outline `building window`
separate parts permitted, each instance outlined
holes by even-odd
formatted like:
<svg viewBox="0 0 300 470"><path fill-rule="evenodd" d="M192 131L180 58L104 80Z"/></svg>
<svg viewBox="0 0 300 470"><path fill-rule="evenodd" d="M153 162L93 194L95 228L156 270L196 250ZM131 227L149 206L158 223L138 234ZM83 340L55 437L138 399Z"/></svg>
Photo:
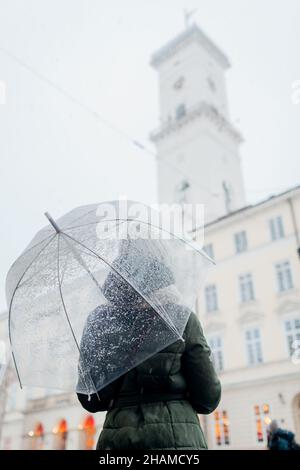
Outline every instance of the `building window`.
<svg viewBox="0 0 300 470"><path fill-rule="evenodd" d="M240 275L239 278L240 299L241 303L246 302L254 300L255 296L254 295L254 291L252 275L249 273L245 273L247 274Z"/></svg>
<svg viewBox="0 0 300 470"><path fill-rule="evenodd" d="M280 216L278 216L269 220L269 224L271 239L273 241L277 240L284 237L284 230L283 226L282 217Z"/></svg>
<svg viewBox="0 0 300 470"><path fill-rule="evenodd" d="M289 355L292 357L296 351L300 348L300 317L294 317L296 318L292 318L285 320L284 324L287 343Z"/></svg>
<svg viewBox="0 0 300 470"><path fill-rule="evenodd" d="M207 286L206 285L205 292L206 308L206 312L209 313L214 312L218 310L218 306L217 291L216 285L212 284Z"/></svg>
<svg viewBox="0 0 300 470"><path fill-rule="evenodd" d="M186 115L186 109L185 104L181 104L177 106L176 111L176 119L178 120L182 118Z"/></svg>
<svg viewBox="0 0 300 470"><path fill-rule="evenodd" d="M54 442L53 446L54 450L65 450L67 441L68 429L67 421L63 418L58 424L58 425L54 427L53 431L54 437Z"/></svg>
<svg viewBox="0 0 300 470"><path fill-rule="evenodd" d="M246 231L243 231L236 233L234 236L235 245L236 253L240 253L246 251L247 249L247 238Z"/></svg>
<svg viewBox="0 0 300 470"><path fill-rule="evenodd" d="M215 411L214 414L215 442L217 446L225 445L229 445L230 443L229 426L229 422L228 415L226 410L222 410L224 411Z"/></svg>
<svg viewBox="0 0 300 470"><path fill-rule="evenodd" d="M208 85L210 90L213 92L217 91L216 90L216 85L214 80L210 77L208 77L207 80Z"/></svg>
<svg viewBox="0 0 300 470"><path fill-rule="evenodd" d="M224 370L224 366L223 347L222 340L221 336L217 335L213 336L212 336L208 339L208 343L211 350L211 358L213 363L216 370L216 371L220 372Z"/></svg>
<svg viewBox="0 0 300 470"><path fill-rule="evenodd" d="M213 245L214 244L210 243L206 245L204 245L203 249L208 256L213 259L214 259L214 254Z"/></svg>
<svg viewBox="0 0 300 470"><path fill-rule="evenodd" d="M232 210L233 191L232 187L228 182L224 181L222 183L223 194L224 196L224 201L226 212L226 213L230 213Z"/></svg>
<svg viewBox="0 0 300 470"><path fill-rule="evenodd" d="M83 423L78 426L78 427L80 431L80 440L79 445L80 449L85 450L92 450L94 447L95 442L96 426L94 417L91 415L87 415L83 422Z"/></svg>
<svg viewBox="0 0 300 470"><path fill-rule="evenodd" d="M183 179L176 185L175 190L175 199L177 203L182 204L186 203L189 190L190 190L190 183L188 180L184 179Z"/></svg>
<svg viewBox="0 0 300 470"><path fill-rule="evenodd" d="M255 422L256 430L256 440L258 443L262 443L267 441L267 428L271 421L270 416L270 408L268 404L263 404L262 406L256 405L254 407Z"/></svg>
<svg viewBox="0 0 300 470"><path fill-rule="evenodd" d="M259 364L263 362L262 350L260 330L257 328L250 328L252 329L248 329L245 333L246 344L247 358L248 365L252 365Z"/></svg>
<svg viewBox="0 0 300 470"><path fill-rule="evenodd" d="M275 264L278 289L279 292L283 292L293 288L293 282L291 268L289 260L284 262Z"/></svg>
<svg viewBox="0 0 300 470"><path fill-rule="evenodd" d="M33 431L29 431L28 435L30 438L30 443L29 448L32 450L40 450L43 448L44 444L44 439L45 435L44 428L43 424L41 422L37 422Z"/></svg>
<svg viewBox="0 0 300 470"><path fill-rule="evenodd" d="M183 76L179 77L174 83L173 88L176 90L178 90L182 88L184 83L184 79L185 80Z"/></svg>

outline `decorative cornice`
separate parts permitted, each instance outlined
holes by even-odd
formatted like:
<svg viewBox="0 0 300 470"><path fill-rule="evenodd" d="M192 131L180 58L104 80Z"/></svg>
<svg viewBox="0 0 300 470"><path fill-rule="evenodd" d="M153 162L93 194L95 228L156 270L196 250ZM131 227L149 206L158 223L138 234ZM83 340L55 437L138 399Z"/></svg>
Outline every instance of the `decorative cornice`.
<svg viewBox="0 0 300 470"><path fill-rule="evenodd" d="M299 380L299 367L295 367L295 371L289 372L283 372L277 375L272 374L272 375L265 374L264 376L253 378L248 378L240 379L240 381L234 380L231 382L223 382L226 375L228 376L229 374L239 372L245 372L247 368L244 368L239 371L236 369L226 370L222 372L223 381L222 382L222 389L224 392L228 390L243 388L247 387L249 391L249 386L252 387L256 385L276 383L277 382L282 383L286 383L287 380ZM271 362L258 365L256 367L267 370L268 366L273 365ZM278 361L278 366L282 365L283 361ZM286 360L283 362L287 362Z"/></svg>
<svg viewBox="0 0 300 470"><path fill-rule="evenodd" d="M265 316L264 314L256 310L245 310L239 315L238 319L238 323L241 325L243 325L254 322L259 321Z"/></svg>
<svg viewBox="0 0 300 470"><path fill-rule="evenodd" d="M194 41L199 43L202 47L206 49L208 53L212 55L225 70L231 66L227 57L215 44L195 23L166 44L153 54L150 62L153 67L157 67L167 59L173 56L182 48Z"/></svg>
<svg viewBox="0 0 300 470"><path fill-rule="evenodd" d="M27 401L26 408L24 411L25 414L57 408L61 408L72 405L76 403L75 394L66 392L62 392L61 394L53 395L49 395L43 398L31 399Z"/></svg>
<svg viewBox="0 0 300 470"><path fill-rule="evenodd" d="M280 204L285 201L292 198L300 198L300 185L297 185L277 194L274 194L254 204L245 206L238 209L228 214L222 216L213 220L205 225L206 234L210 231L219 230L223 226L235 223L241 219L250 217L254 214L273 206L276 204ZM194 230L195 234L199 228L195 228ZM202 229L202 225L200 228Z"/></svg>
<svg viewBox="0 0 300 470"><path fill-rule="evenodd" d="M240 132L218 111L216 107L205 102L201 102L194 107L187 111L185 115L181 118L164 124L150 134L150 139L155 143L163 139L176 132L177 132L191 122L201 118L211 122L219 132L225 132L234 140L239 143L243 142L243 138Z"/></svg>
<svg viewBox="0 0 300 470"><path fill-rule="evenodd" d="M219 320L214 319L204 320L204 325L205 334L210 334L222 331L223 330L226 328L226 323L222 322Z"/></svg>
<svg viewBox="0 0 300 470"><path fill-rule="evenodd" d="M290 298L280 301L279 305L276 309L275 312L279 315L283 315L289 313L298 312L296 311L300 312L300 301L296 299L294 299L290 297Z"/></svg>

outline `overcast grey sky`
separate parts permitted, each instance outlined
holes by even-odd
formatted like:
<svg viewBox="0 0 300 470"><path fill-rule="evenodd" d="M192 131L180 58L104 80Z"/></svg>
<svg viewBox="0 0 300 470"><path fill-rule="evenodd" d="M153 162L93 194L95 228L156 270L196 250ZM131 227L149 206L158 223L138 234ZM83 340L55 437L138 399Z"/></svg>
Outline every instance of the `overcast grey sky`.
<svg viewBox="0 0 300 470"><path fill-rule="evenodd" d="M0 310L5 309L4 284L7 270L38 229L45 224L44 211L49 210L55 218L77 205L112 199L124 193L130 198L150 203L156 202L155 162L153 157L140 151L128 141L104 126L86 111L43 81L8 55L7 51L99 113L108 120L135 138L147 143L149 132L157 125L158 111L157 76L149 65L150 54L183 29L183 8L199 8L194 20L227 54L232 64L227 76L231 120L239 126L246 140L241 150L248 200L252 202L300 182L300 105L291 104L292 83L300 78L300 4L299 0L133 0L0 0L0 81L6 82L6 104L0 105L0 206L1 222L0 245Z"/></svg>

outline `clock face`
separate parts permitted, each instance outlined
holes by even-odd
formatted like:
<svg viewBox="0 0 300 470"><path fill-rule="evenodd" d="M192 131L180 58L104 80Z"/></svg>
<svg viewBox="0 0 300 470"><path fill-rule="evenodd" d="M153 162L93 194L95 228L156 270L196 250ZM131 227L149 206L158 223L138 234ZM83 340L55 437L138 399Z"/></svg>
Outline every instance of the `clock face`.
<svg viewBox="0 0 300 470"><path fill-rule="evenodd" d="M184 83L184 79L185 80L183 76L180 77L174 82L173 87L175 90L178 90L182 88Z"/></svg>

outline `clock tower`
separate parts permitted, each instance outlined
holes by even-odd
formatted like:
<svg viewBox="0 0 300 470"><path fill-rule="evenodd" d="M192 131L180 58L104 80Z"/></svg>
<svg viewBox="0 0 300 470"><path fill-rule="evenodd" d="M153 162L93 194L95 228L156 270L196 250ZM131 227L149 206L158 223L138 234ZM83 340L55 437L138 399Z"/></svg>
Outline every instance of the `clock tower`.
<svg viewBox="0 0 300 470"><path fill-rule="evenodd" d="M156 144L157 156L159 203L175 203L204 204L205 214L205 223L238 209L246 204L239 152L242 136L230 121L228 107L225 77L225 72L230 66L228 59L218 47L195 24L187 27L184 31L152 55L151 64L159 73L159 127L151 133L150 139Z"/></svg>

